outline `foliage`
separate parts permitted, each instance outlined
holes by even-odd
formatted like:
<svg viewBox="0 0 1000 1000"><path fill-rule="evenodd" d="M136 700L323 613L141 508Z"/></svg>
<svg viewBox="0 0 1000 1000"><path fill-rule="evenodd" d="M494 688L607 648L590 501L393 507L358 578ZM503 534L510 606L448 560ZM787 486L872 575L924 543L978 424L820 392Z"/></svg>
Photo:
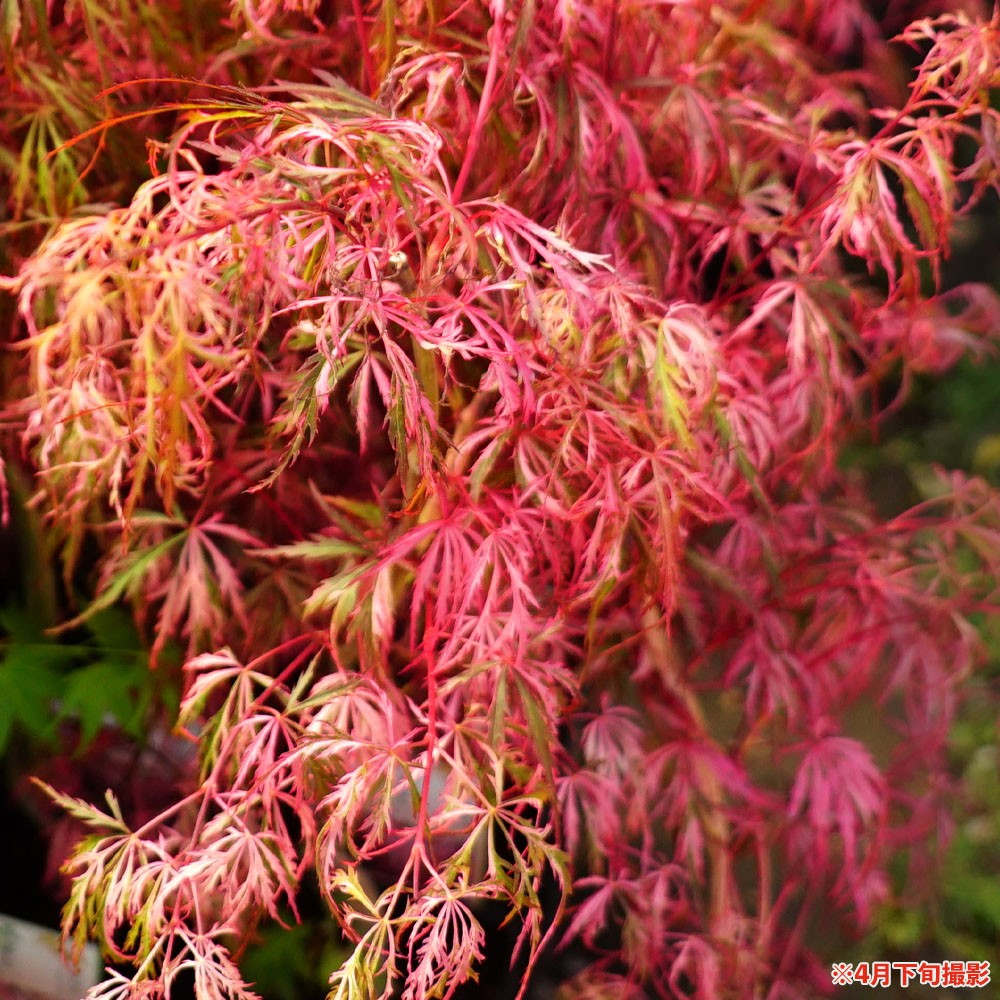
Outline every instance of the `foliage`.
<svg viewBox="0 0 1000 1000"><path fill-rule="evenodd" d="M996 832L1000 827L1000 802L995 781L998 746L996 687L1000 662L996 620L977 615L972 617L987 643L989 659L983 670L963 685L961 703L949 735L948 770L957 780L946 835L939 836L943 849L919 884L906 887L903 871L896 873L903 890L880 911L869 934L851 947L846 944L837 951L852 961L918 961L938 956L1000 963L1000 891L983 873L996 869ZM884 507L901 504L906 497L917 496L930 481L927 459L972 465L996 483L995 438L997 427L995 392L998 361L993 357L977 362L965 359L944 377L919 379L904 408L883 426L884 439L854 451L854 465L864 468ZM979 252L979 261L989 264L992 245L990 215L983 211L973 222L977 235L961 253ZM916 987L896 985L887 995L910 996ZM964 268L968 265L960 258L948 266Z"/></svg>
<svg viewBox="0 0 1000 1000"><path fill-rule="evenodd" d="M35 738L51 742L61 722L70 720L79 725L81 743L85 747L110 720L136 739L143 735L153 690L147 667L148 657L139 644L132 623L115 611L106 611L90 619L87 638L79 644L55 643L20 609L8 608L0 615L0 621L8 635L0 667L0 751L7 746L15 726L20 726Z"/></svg>
<svg viewBox="0 0 1000 1000"><path fill-rule="evenodd" d="M918 60L907 89L872 67L907 68L879 21L853 0L803 5L774 2L351 4L235 2L228 14L207 6L187 49L184 4L137 7L150 33L132 36L121 9L70 5L56 13L6 1L9 81L45 63L21 29L29 10L83 78L98 80L105 37L137 80L193 72L203 83L154 82L159 115L142 102L97 128L68 116L44 143L9 127L12 177L61 169L31 219L48 234L5 283L17 296L25 369L11 378L9 417L27 450L68 581L87 576L92 600L69 624L89 627L126 601L156 663L171 640L188 650L180 723L199 744L198 780L160 815L132 822L110 792L103 807L54 790L53 797L92 831L66 865L74 881L63 930L74 951L93 936L115 964L92 1000L169 996L192 976L199 999L253 996L237 964L258 925L294 918L308 871L351 948L329 981L330 998L447 998L478 974L491 907L515 925L526 985L544 947L576 943L589 957L561 997L794 997L821 990L825 979L806 946L811 919L835 911L863 926L889 893L888 860L907 848L917 872L941 809L947 735L962 685L983 654L971 615L993 612L1000 551L1000 503L987 483L946 471L915 508L883 518L839 454L892 403L889 387L987 348L1000 308L984 286L942 289L939 272L958 218L999 188L1000 13L927 7L898 39ZM150 176L136 185L88 171L90 151L145 136ZM16 180L9 219L26 217L29 185ZM878 739L860 740L859 718L884 719Z"/></svg>
<svg viewBox="0 0 1000 1000"><path fill-rule="evenodd" d="M178 696L169 676L150 673L148 652L129 613L121 607L97 608L84 624L60 620L58 582L51 571L40 517L24 505L24 487L18 475L12 478L15 507L8 530L6 555L17 572L0 598L0 756L8 756L15 747L20 764L30 766L40 753L49 754L63 748L78 756L91 750L100 732L111 729L135 742L142 743L161 705L177 705ZM171 648L169 656L176 662L176 650Z"/></svg>

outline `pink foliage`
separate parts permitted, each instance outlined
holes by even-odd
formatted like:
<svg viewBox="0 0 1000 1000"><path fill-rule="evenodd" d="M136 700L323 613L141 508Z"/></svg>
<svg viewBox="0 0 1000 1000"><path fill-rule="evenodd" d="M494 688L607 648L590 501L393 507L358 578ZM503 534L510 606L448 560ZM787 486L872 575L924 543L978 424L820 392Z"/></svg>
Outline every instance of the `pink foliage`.
<svg viewBox="0 0 1000 1000"><path fill-rule="evenodd" d="M590 962L559 994L578 998L791 996L809 977L801 914L819 906L866 921L888 892L887 858L925 836L905 815L934 813L947 733L964 678L981 657L970 613L995 607L1000 554L1000 504L983 484L951 474L920 507L885 521L837 457L878 418L879 388L893 373L940 372L966 352L988 350L1000 310L986 288L939 289L955 219L999 185L999 17L924 5L900 37L922 57L908 90L870 77L873 52L895 61L884 26L863 4L758 2L402 4L247 3L232 3L231 22L288 71L249 90L223 50L201 74L229 80L179 104L172 137L150 139L152 174L121 204L63 220L6 284L17 293L28 361L19 426L70 575L87 538L99 540L93 611L130 600L155 652L178 640L189 653L181 723L197 740L202 768L187 797L133 830L111 797L106 811L63 795L58 801L95 831L67 863L75 882L64 929L76 948L90 935L135 974L111 973L92 1000L167 996L186 971L203 999L252 997L237 962L257 923L291 915L307 868L353 949L330 981L331 998L448 997L472 977L488 945L482 907L496 906L518 924L528 976L548 942L576 943ZM873 709L885 717L886 746L866 747L852 734L852 719ZM836 70L854 52L862 69Z"/></svg>

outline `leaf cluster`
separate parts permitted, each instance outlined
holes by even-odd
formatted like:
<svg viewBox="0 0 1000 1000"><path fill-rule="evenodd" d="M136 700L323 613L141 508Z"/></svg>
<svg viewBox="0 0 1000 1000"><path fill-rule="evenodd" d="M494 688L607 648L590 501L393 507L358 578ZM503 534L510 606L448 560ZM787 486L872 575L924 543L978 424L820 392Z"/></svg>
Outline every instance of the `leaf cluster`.
<svg viewBox="0 0 1000 1000"><path fill-rule="evenodd" d="M16 295L23 366L13 380L8 419L20 435L67 577L88 576L93 600L70 625L89 627L126 603L154 659L174 640L188 653L180 722L199 744L200 778L188 795L142 823L63 795L55 799L95 830L67 862L74 884L63 932L76 949L90 935L131 972L111 972L92 1000L171 995L188 976L203 999L252 996L237 964L258 924L294 915L307 869L351 949L329 980L331 998L448 998L474 977L487 945L481 908L499 905L518 928L525 983L549 942L578 947L588 960L562 997L791 997L809 981L808 925L816 912L845 914L862 926L889 893L889 858L908 849L916 866L940 805L948 735L963 683L984 658L977 618L996 611L1000 504L987 483L941 469L916 507L885 517L838 456L894 404L885 391L987 347L1000 322L998 297L985 287L941 288L941 269L958 219L998 190L999 14L931 9L896 38L851 0L806 5L806 17L782 2L397 4L381 3L234 3L227 16L208 7L185 54L203 81L150 117L144 107L94 125L79 120L53 155L71 160L131 129L149 139L148 177L122 190L93 178L105 206L62 205L59 221L4 284ZM178 77L144 39L130 75ZM99 23L123 31L112 10L68 48L96 60ZM17 58L29 58L17 17L6 18ZM856 725L873 712L885 721L877 740ZM870 71L887 58L908 87ZM180 17L169 3L142 16Z"/></svg>

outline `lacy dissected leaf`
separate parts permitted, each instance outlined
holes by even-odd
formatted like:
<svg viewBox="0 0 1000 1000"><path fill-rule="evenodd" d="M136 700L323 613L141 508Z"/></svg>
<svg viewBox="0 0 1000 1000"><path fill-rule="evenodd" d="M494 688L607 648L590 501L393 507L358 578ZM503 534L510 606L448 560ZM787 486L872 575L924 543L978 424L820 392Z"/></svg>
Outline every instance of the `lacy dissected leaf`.
<svg viewBox="0 0 1000 1000"><path fill-rule="evenodd" d="M998 187L997 18L918 3L911 28L856 1L611 4L604 0L372 5L236 0L191 24L197 83L145 80L166 55L145 36L121 70L171 92L100 124L66 99L67 76L123 50L124 30L169 21L158 41L178 38L176 8L81 7L84 42L68 14L6 3L0 24L15 43L8 73L29 61L28 27L49 23L70 57L49 109L37 100L41 77L18 77L17 100L35 92L18 134L10 212L66 214L3 285L16 294L23 358L11 412L69 584L91 601L68 625L92 631L63 707L90 733L103 703L138 724L138 665L112 673L110 612L127 603L153 658L173 642L188 652L180 725L197 743L201 771L186 795L136 826L62 795L56 801L95 830L68 863L74 884L63 927L77 948L89 934L133 973L112 972L93 998L169 997L193 978L199 997L249 997L237 947L263 921L290 921L313 882L345 949L328 994L342 1000L449 997L475 977L499 922L527 983L556 935L573 969L551 965L564 997L799 996L810 992L805 927L839 913L861 925L887 893L890 854L932 830L961 683L983 655L975 626L996 607L1000 517L995 491L952 473L921 476L919 506L886 516L841 455L904 396L915 372L941 373L964 353L988 350L1000 310L983 286L942 291L943 263L961 219ZM83 207L84 158L129 131L148 139L149 177L96 186L104 203ZM63 661L25 658L10 640L8 726L34 726ZM917 52L911 67L889 43L897 31ZM114 86L101 98L118 103L145 92Z"/></svg>

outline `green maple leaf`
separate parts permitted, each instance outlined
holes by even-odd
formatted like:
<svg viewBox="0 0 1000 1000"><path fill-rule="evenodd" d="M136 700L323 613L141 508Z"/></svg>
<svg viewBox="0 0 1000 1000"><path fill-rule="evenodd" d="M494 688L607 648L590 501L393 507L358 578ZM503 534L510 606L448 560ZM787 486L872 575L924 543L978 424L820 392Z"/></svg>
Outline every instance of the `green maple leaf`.
<svg viewBox="0 0 1000 1000"><path fill-rule="evenodd" d="M27 613L18 608L6 608L0 611L0 625L7 634L0 653L0 753L4 752L15 731L20 728L34 741L48 743L53 739L57 718L56 705L61 693L63 672L80 661L81 651L78 647L57 644L45 635L42 626Z"/></svg>

